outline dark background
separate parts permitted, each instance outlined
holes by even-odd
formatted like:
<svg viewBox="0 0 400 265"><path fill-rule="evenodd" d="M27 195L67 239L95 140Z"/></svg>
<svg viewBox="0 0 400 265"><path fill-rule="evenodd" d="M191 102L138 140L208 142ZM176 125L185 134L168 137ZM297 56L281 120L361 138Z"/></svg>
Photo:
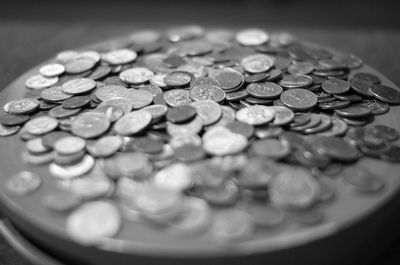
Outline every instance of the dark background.
<svg viewBox="0 0 400 265"><path fill-rule="evenodd" d="M161 29L175 25L198 24L208 27L217 27L240 28L252 26L264 28L268 30L281 30L290 31L300 38L332 47L341 51L355 54L393 80L396 84L400 86L400 1L390 0L337 0L333 1L313 0L229 0L218 1L208 0L199 1L179 0L168 1L154 0L133 1L125 0L83 0L79 1L55 0L34 0L30 1L12 0L0 0L0 89L29 69L62 50L70 49L108 38L122 35L138 29L149 28ZM11 249L0 236L0 265L25 265L29 264ZM383 265L400 264L400 237L377 259L370 263Z"/></svg>

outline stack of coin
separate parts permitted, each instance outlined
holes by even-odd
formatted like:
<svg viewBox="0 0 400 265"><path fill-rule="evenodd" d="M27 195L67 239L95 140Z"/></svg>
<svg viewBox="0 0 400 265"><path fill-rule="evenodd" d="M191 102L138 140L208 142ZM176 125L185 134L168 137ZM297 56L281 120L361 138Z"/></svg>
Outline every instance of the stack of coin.
<svg viewBox="0 0 400 265"><path fill-rule="evenodd" d="M388 112L391 105L400 104L400 92L384 83L374 74L358 70L362 65L361 59L353 55L337 54L325 49L311 47L284 33L269 33L260 29L245 29L235 33L227 30L206 31L198 26L187 26L172 29L164 34L154 31L135 32L123 41L95 50L61 52L47 64L40 66L39 73L26 80L27 94L7 103L0 117L0 136L16 134L26 143L26 150L22 155L24 162L35 165L48 164L49 172L60 191L59 195L47 194L43 201L49 208L67 213L66 229L72 238L84 244L96 244L119 233L122 220L166 227L178 235L199 234L208 230L217 241L233 242L251 239L255 230L283 225L285 219L300 225L313 225L323 222L325 217L319 210L336 192L327 179L337 177L357 192L368 193L381 191L384 181L367 170L347 165L367 156L392 162L400 161L400 147L394 143L399 138L397 130L385 125L368 125L376 116ZM40 180L35 174L24 171L12 176L7 187L15 196L27 195L40 188Z"/></svg>

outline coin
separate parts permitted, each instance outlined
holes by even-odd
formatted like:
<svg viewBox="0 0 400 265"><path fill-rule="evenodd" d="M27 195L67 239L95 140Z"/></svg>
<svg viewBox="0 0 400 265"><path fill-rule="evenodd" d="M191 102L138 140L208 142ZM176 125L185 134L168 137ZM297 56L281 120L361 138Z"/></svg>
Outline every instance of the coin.
<svg viewBox="0 0 400 265"><path fill-rule="evenodd" d="M27 115L17 115L5 113L4 113L0 115L0 123L5 126L11 126L9 127L20 125L28 121L31 118Z"/></svg>
<svg viewBox="0 0 400 265"><path fill-rule="evenodd" d="M344 139L337 137L318 137L316 143L317 147L321 150L322 153L337 160L345 162L348 161L353 161L357 160L360 156L360 154L356 147L352 145Z"/></svg>
<svg viewBox="0 0 400 265"><path fill-rule="evenodd" d="M285 157L289 154L290 148L289 143L284 141L270 138L271 139L264 139L253 142L251 146L251 151L256 155L270 158L275 159L281 159Z"/></svg>
<svg viewBox="0 0 400 265"><path fill-rule="evenodd" d="M50 149L42 144L42 138L36 138L29 140L26 142L26 146L27 150L28 151L33 154L40 154L48 152Z"/></svg>
<svg viewBox="0 0 400 265"><path fill-rule="evenodd" d="M68 109L76 109L81 108L87 106L90 102L90 98L87 96L75 96L67 99L62 102L62 107Z"/></svg>
<svg viewBox="0 0 400 265"><path fill-rule="evenodd" d="M295 115L292 110L283 106L273 106L274 114L274 118L272 124L275 125L279 126L284 125L291 123L295 116Z"/></svg>
<svg viewBox="0 0 400 265"><path fill-rule="evenodd" d="M49 116L42 116L29 120L24 126L27 132L34 135L40 135L45 134L57 128L58 124L58 120Z"/></svg>
<svg viewBox="0 0 400 265"><path fill-rule="evenodd" d="M222 115L222 111L220 105L215 102L211 100L203 100L201 101L193 102L192 101L191 106L195 108L198 116L201 118L203 125L207 126L212 124L216 122L220 119Z"/></svg>
<svg viewBox="0 0 400 265"><path fill-rule="evenodd" d="M122 138L119 136L103 136L92 144L87 145L87 149L92 156L97 157L107 157L112 155L115 153L122 147L123 143Z"/></svg>
<svg viewBox="0 0 400 265"><path fill-rule="evenodd" d="M49 166L49 170L51 175L56 178L63 179L70 179L75 178L81 176L85 174L91 170L94 164L94 160L91 156L87 155L85 155L81 161L75 164L67 165L63 166L57 165L59 164L51 163Z"/></svg>
<svg viewBox="0 0 400 265"><path fill-rule="evenodd" d="M202 130L203 126L203 120L198 114L194 119L187 123L181 124L176 124L169 122L167 124L167 130L168 134L172 136L186 134L192 135L193 134L197 134Z"/></svg>
<svg viewBox="0 0 400 265"><path fill-rule="evenodd" d="M51 102L57 102L62 101L71 97L73 95L71 95L64 93L61 86L56 86L52 87L42 90L41 94L41 98L46 101Z"/></svg>
<svg viewBox="0 0 400 265"><path fill-rule="evenodd" d="M62 91L67 94L77 95L84 94L91 91L96 88L96 82L90 79L86 78L78 78L80 79L75 79L68 81L62 85Z"/></svg>
<svg viewBox="0 0 400 265"><path fill-rule="evenodd" d="M362 79L354 78L354 77L349 79L349 83L351 87L354 91L362 96L369 97L373 96L372 95L371 91L370 93L370 87L373 85L370 82Z"/></svg>
<svg viewBox="0 0 400 265"><path fill-rule="evenodd" d="M234 89L240 86L244 81L243 75L241 73L234 69L230 68L225 68L222 70L217 72L214 78L219 82L222 89L227 90Z"/></svg>
<svg viewBox="0 0 400 265"><path fill-rule="evenodd" d="M258 105L254 105L256 106L252 106L241 109L236 113L236 119L243 122L247 123L251 125L260 125L265 124L269 122L274 118L274 113L275 115L274 109L271 107L264 106Z"/></svg>
<svg viewBox="0 0 400 265"><path fill-rule="evenodd" d="M186 105L191 103L192 101L190 98L190 93L188 90L182 89L171 89L173 90L166 91L163 95L163 97L165 101L169 106L174 107L182 105Z"/></svg>
<svg viewBox="0 0 400 265"><path fill-rule="evenodd" d="M168 111L166 116L167 120L173 123L184 123L189 121L193 119L197 114L196 109L193 107L189 105L180 105L182 106L177 106L170 109Z"/></svg>
<svg viewBox="0 0 400 265"><path fill-rule="evenodd" d="M255 29L246 29L241 31L237 33L236 37L236 41L242 45L247 46L257 46L266 43L269 39L269 35L264 31L263 30L254 28Z"/></svg>
<svg viewBox="0 0 400 265"><path fill-rule="evenodd" d="M229 129L222 127L213 127L204 133L203 138L203 147L207 153L215 155L220 155L220 156L224 155L235 154L241 151L247 147L248 143L247 138L240 134L232 133Z"/></svg>
<svg viewBox="0 0 400 265"><path fill-rule="evenodd" d="M274 60L271 56L263 54L255 54L244 57L241 61L241 64L244 69L248 72L253 73L260 73L268 71L274 64Z"/></svg>
<svg viewBox="0 0 400 265"><path fill-rule="evenodd" d="M201 146L194 144L196 145L190 144L183 144L178 147L175 147L174 152L175 157L179 160L183 162L191 162L199 160L205 157L205 152Z"/></svg>
<svg viewBox="0 0 400 265"><path fill-rule="evenodd" d="M332 78L327 80L322 83L322 89L326 92L332 94L341 94L345 93L350 90L350 85L348 81L343 80L335 78Z"/></svg>
<svg viewBox="0 0 400 265"><path fill-rule="evenodd" d="M57 212L66 212L71 210L79 206L82 202L82 200L78 197L66 192L62 192L58 191L59 192L50 193L43 196L42 201L45 206L50 209Z"/></svg>
<svg viewBox="0 0 400 265"><path fill-rule="evenodd" d="M110 126L110 122L108 118L104 114L92 112L85 112L80 114L73 120L71 128L72 133L80 137L85 138L93 138L98 136L102 134L107 131Z"/></svg>
<svg viewBox="0 0 400 265"><path fill-rule="evenodd" d="M111 67L103 65L96 67L87 78L97 81L102 79L109 75L111 72Z"/></svg>
<svg viewBox="0 0 400 265"><path fill-rule="evenodd" d="M316 95L312 92L304 89L299 88L295 88L295 89L284 90L280 97L281 100L284 105L294 110L306 110L312 108L316 105L318 100Z"/></svg>
<svg viewBox="0 0 400 265"><path fill-rule="evenodd" d="M312 84L313 83L313 79L309 76L305 75L286 75L282 77L282 79L277 83L281 86L285 88L301 88L306 87Z"/></svg>
<svg viewBox="0 0 400 265"><path fill-rule="evenodd" d="M79 162L84 158L85 154L85 150L82 150L75 153L69 154L63 154L56 152L54 152L53 159L56 164L60 166L66 166L78 163Z"/></svg>
<svg viewBox="0 0 400 265"><path fill-rule="evenodd" d="M135 51L128 49L121 49L117 50L111 51L107 53L103 53L101 56L101 59L108 63L112 65L116 65L125 64L132 62L137 58L137 55Z"/></svg>
<svg viewBox="0 0 400 265"><path fill-rule="evenodd" d="M42 182L42 180L40 176L36 174L29 171L21 171L13 175L6 181L5 186L6 190L13 195L20 196L25 196L34 192L39 188Z"/></svg>
<svg viewBox="0 0 400 265"><path fill-rule="evenodd" d="M20 126L7 126L9 127L2 125L4 124L0 124L0 136L4 136L3 137L12 135L18 132L20 128Z"/></svg>
<svg viewBox="0 0 400 265"><path fill-rule="evenodd" d="M372 85L369 89L369 90L374 97L384 102L391 104L400 104L400 92L397 90L391 87L385 85L377 84L376 85Z"/></svg>
<svg viewBox="0 0 400 265"><path fill-rule="evenodd" d="M27 88L36 89L42 89L47 88L57 83L59 79L58 77L45 77L41 75L35 75L33 76L32 76L27 79L25 84Z"/></svg>
<svg viewBox="0 0 400 265"><path fill-rule="evenodd" d="M193 184L190 170L188 166L184 164L179 163L175 163L164 168L159 171L154 177L154 183L162 188L171 189L179 191L183 191L189 188Z"/></svg>
<svg viewBox="0 0 400 265"><path fill-rule="evenodd" d="M343 179L345 183L349 185L356 190L362 192L376 192L382 189L384 185L383 181L369 171L363 168L355 167L348 167L344 172Z"/></svg>
<svg viewBox="0 0 400 265"><path fill-rule="evenodd" d="M147 82L153 77L154 73L150 70L144 67L134 67L136 68L132 68L122 71L119 76L122 81L128 84L134 84L134 85L146 83Z"/></svg>
<svg viewBox="0 0 400 265"><path fill-rule="evenodd" d="M376 76L370 73L364 72L359 72L355 74L354 77L355 78L359 79L364 80L373 84L379 84L381 82L379 78Z"/></svg>
<svg viewBox="0 0 400 265"><path fill-rule="evenodd" d="M99 243L101 243L104 238L115 236L120 229L122 223L122 219L117 207L111 203L106 201L93 201L91 202L87 202L71 213L66 220L66 231L71 238L81 244L88 245L93 245Z"/></svg>
<svg viewBox="0 0 400 265"><path fill-rule="evenodd" d="M311 73L312 71L313 73L314 68L313 64L309 62L300 62L293 64L288 67L288 72L293 75L306 75Z"/></svg>
<svg viewBox="0 0 400 265"><path fill-rule="evenodd" d="M150 123L152 118L152 116L150 112L142 110L138 110L140 111L134 111L124 115L124 116L115 123L114 128L114 129L118 134L123 135L130 135L138 133L145 129Z"/></svg>
<svg viewBox="0 0 400 265"><path fill-rule="evenodd" d="M68 136L70 137L65 137L60 139L56 141L53 147L57 153L64 155L71 155L75 153L77 153L83 150L86 146L86 141L79 137Z"/></svg>
<svg viewBox="0 0 400 265"><path fill-rule="evenodd" d="M213 234L218 241L227 242L232 242L241 241L247 239L253 235L254 229L254 225L250 216L246 213L242 211L234 209L229 209L231 210L226 210L215 216L215 218L212 230Z"/></svg>
<svg viewBox="0 0 400 265"><path fill-rule="evenodd" d="M169 73L163 78L163 82L168 86L175 87L180 87L188 85L191 81L192 79L191 75L188 74L190 73L183 71L174 71L170 73Z"/></svg>
<svg viewBox="0 0 400 265"><path fill-rule="evenodd" d="M371 110L367 106L359 104L354 104L343 108L337 109L336 108L335 113L339 115L344 117L355 118L362 118L371 115Z"/></svg>
<svg viewBox="0 0 400 265"><path fill-rule="evenodd" d="M65 68L64 65L56 63L52 63L52 64L43 65L39 70L40 74L44 76L45 77L53 77L58 76L64 73L65 72Z"/></svg>
<svg viewBox="0 0 400 265"><path fill-rule="evenodd" d="M11 101L9 107L8 112L12 114L25 114L30 113L37 109L38 108L40 103L37 99L31 98L21 98Z"/></svg>
<svg viewBox="0 0 400 265"><path fill-rule="evenodd" d="M223 101L225 98L225 93L219 86L211 85L196 85L198 86L193 86L190 90L190 98L196 101L206 100L210 100L214 101L218 103Z"/></svg>

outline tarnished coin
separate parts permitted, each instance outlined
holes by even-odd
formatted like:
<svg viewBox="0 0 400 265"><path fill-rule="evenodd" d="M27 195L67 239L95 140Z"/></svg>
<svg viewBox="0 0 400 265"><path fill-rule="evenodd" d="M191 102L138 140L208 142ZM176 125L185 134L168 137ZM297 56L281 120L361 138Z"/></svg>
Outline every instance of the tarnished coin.
<svg viewBox="0 0 400 265"><path fill-rule="evenodd" d="M268 71L274 64L274 58L268 55L262 54L253 54L243 58L241 61L241 64L244 69L245 70L250 73L260 73Z"/></svg>
<svg viewBox="0 0 400 265"><path fill-rule="evenodd" d="M169 73L163 78L163 82L168 86L175 87L180 87L188 85L191 81L192 79L191 75L188 74L190 73L183 71L176 71Z"/></svg>
<svg viewBox="0 0 400 265"><path fill-rule="evenodd" d="M56 178L63 179L70 179L78 177L83 175L90 171L93 168L94 164L94 158L89 155L85 155L81 161L75 164L67 165L63 166L57 165L59 164L51 163L49 166L49 171L52 176Z"/></svg>
<svg viewBox="0 0 400 265"><path fill-rule="evenodd" d="M299 88L306 87L312 84L313 83L313 79L309 76L305 75L286 75L277 83L281 86L285 88Z"/></svg>
<svg viewBox="0 0 400 265"><path fill-rule="evenodd" d="M194 118L197 114L196 110L193 106L187 105L180 105L182 106L177 106L170 109L168 111L166 116L167 120L173 123L183 123L188 122Z"/></svg>
<svg viewBox="0 0 400 265"><path fill-rule="evenodd" d="M251 125L260 125L265 124L269 122L274 118L274 113L275 115L274 109L271 107L263 106L259 105L256 105L248 107L239 110L236 114L236 119L243 122L247 123Z"/></svg>
<svg viewBox="0 0 400 265"><path fill-rule="evenodd" d="M201 100L203 101L199 101L191 103L191 106L195 108L198 116L201 118L203 125L207 126L212 124L216 122L220 119L222 115L222 111L220 105L217 103L211 100Z"/></svg>
<svg viewBox="0 0 400 265"><path fill-rule="evenodd" d="M373 84L379 84L381 81L378 77L373 74L365 72L359 72L355 74L354 77L355 78L367 81Z"/></svg>
<svg viewBox="0 0 400 265"><path fill-rule="evenodd" d="M262 83L253 83L248 85L246 89L247 93L254 97L258 98L267 99L271 99L279 97L283 90L280 86L274 83L269 82L266 82Z"/></svg>
<svg viewBox="0 0 400 265"><path fill-rule="evenodd" d="M50 78L42 76L43 75L34 75L27 79L25 84L27 88L36 89L42 89L47 88L57 83L59 79L58 77L50 77Z"/></svg>
<svg viewBox="0 0 400 265"><path fill-rule="evenodd" d="M285 106L290 108L294 110L305 110L309 109L313 107L317 104L318 100L316 95L312 92L308 90L299 88L294 89L284 90L280 97L280 98L282 102Z"/></svg>
<svg viewBox="0 0 400 265"><path fill-rule="evenodd" d="M384 186L384 182L379 178L366 169L358 167L348 167L343 173L343 180L349 185L356 190L362 192L376 192L381 190Z"/></svg>
<svg viewBox="0 0 400 265"><path fill-rule="evenodd" d="M53 64L49 64L42 66L39 70L40 74L44 76L45 77L53 77L58 76L64 73L65 72L65 68L64 65L56 63L51 63Z"/></svg>
<svg viewBox="0 0 400 265"><path fill-rule="evenodd" d="M91 91L96 88L96 83L94 80L87 78L78 78L80 79L75 79L65 82L62 86L62 91L67 94L78 95L87 93Z"/></svg>
<svg viewBox="0 0 400 265"><path fill-rule="evenodd" d="M52 87L42 90L41 94L41 98L46 101L51 102L57 102L62 101L71 97L72 97L72 95L64 93L62 87L60 86L55 86L53 87Z"/></svg>
<svg viewBox="0 0 400 265"><path fill-rule="evenodd" d="M37 99L31 98L21 98L19 99L18 99L11 101L8 107L8 112L12 114L25 114L30 113L34 111L39 107L40 103Z"/></svg>
<svg viewBox="0 0 400 265"><path fill-rule="evenodd" d="M372 85L369 89L369 90L374 97L384 102L391 104L400 104L400 92L397 90L391 87L385 85L377 84L376 85Z"/></svg>
<svg viewBox="0 0 400 265"><path fill-rule="evenodd" d="M72 133L80 137L85 138L93 138L103 134L103 133L107 131L110 126L110 121L104 114L93 112L85 112L80 114L73 120L71 128Z"/></svg>
<svg viewBox="0 0 400 265"><path fill-rule="evenodd" d="M319 194L319 187L318 183L312 176L309 172L303 169L296 169L287 169L283 171L274 177L271 182L270 189L270 198L273 204L281 207L296 208L304 209L309 207L316 202Z"/></svg>
<svg viewBox="0 0 400 265"><path fill-rule="evenodd" d="M237 42L245 46L256 46L261 45L265 43L269 40L269 34L264 31L263 30L254 28L255 29L246 29L241 31L237 33L236 38Z"/></svg>
<svg viewBox="0 0 400 265"><path fill-rule="evenodd" d="M28 133L35 135L40 135L45 134L52 131L57 128L58 124L59 124L58 120L52 117L48 116L39 116L39 117L32 119L25 124L24 127Z"/></svg>
<svg viewBox="0 0 400 265"><path fill-rule="evenodd" d="M70 237L81 244L88 245L94 245L102 242L106 238L115 236L120 229L122 222L122 218L118 208L111 203L106 201L92 201L84 204L70 214L66 221L66 230Z"/></svg>
<svg viewBox="0 0 400 265"><path fill-rule="evenodd" d="M273 106L274 114L274 118L272 124L275 125L279 126L288 124L292 122L295 116L295 115L293 112L293 111L286 107L282 106Z"/></svg>
<svg viewBox="0 0 400 265"><path fill-rule="evenodd" d="M136 68L132 68L122 71L119 76L122 81L128 84L135 84L133 85L142 84L147 82L155 75L152 71L147 68L143 67L134 67Z"/></svg>
<svg viewBox="0 0 400 265"><path fill-rule="evenodd" d="M110 52L102 54L101 56L102 60L112 65L126 64L134 61L137 57L137 55L135 51L128 49L120 49L118 50L110 51Z"/></svg>
<svg viewBox="0 0 400 265"><path fill-rule="evenodd" d="M370 88L373 84L370 82L362 79L354 78L354 77L349 79L349 83L351 87L354 91L362 96L369 97L373 96L372 95L371 91L370 93Z"/></svg>
<svg viewBox="0 0 400 265"><path fill-rule="evenodd" d="M97 140L92 144L87 144L87 149L92 156L97 157L107 157L112 155L118 151L122 146L123 145L123 141L121 137L119 136L105 136Z"/></svg>
<svg viewBox="0 0 400 265"><path fill-rule="evenodd" d="M20 171L12 176L6 181L5 186L6 190L13 195L20 196L24 196L34 192L39 188L42 182L42 180L40 176L32 172L28 171Z"/></svg>
<svg viewBox="0 0 400 265"><path fill-rule="evenodd" d="M229 209L221 212L215 216L214 223L212 229L213 234L216 240L224 242L233 242L242 241L247 239L251 237L254 232L254 224L250 216L245 212L239 210L233 209Z"/></svg>
<svg viewBox="0 0 400 265"><path fill-rule="evenodd" d="M9 127L2 125L4 124L0 124L0 136L4 136L3 137L12 135L18 132L20 128L20 126L7 126Z"/></svg>
<svg viewBox="0 0 400 265"><path fill-rule="evenodd" d="M163 97L165 101L169 106L174 107L182 105L186 105L191 103L192 101L190 98L190 93L188 90L182 89L174 89L172 90L166 91L163 95Z"/></svg>
<svg viewBox="0 0 400 265"><path fill-rule="evenodd" d="M203 147L207 153L220 156L225 155L234 154L238 153L246 148L248 144L247 138L240 134L232 133L229 129L222 127L213 127L204 133L202 140L203 140Z"/></svg>
<svg viewBox="0 0 400 265"><path fill-rule="evenodd" d="M344 80L335 78L332 78L327 80L322 83L322 89L326 92L332 94L341 94L345 93L350 90L350 86L349 82Z"/></svg>
<svg viewBox="0 0 400 265"><path fill-rule="evenodd" d="M114 129L118 134L123 135L130 135L138 133L145 129L150 123L152 119L152 116L150 112L142 110L138 110L140 111L134 111L127 114L126 114L115 123L114 128Z"/></svg>
<svg viewBox="0 0 400 265"><path fill-rule="evenodd" d="M70 137L65 137L60 139L54 144L54 148L57 153L64 155L71 155L75 153L77 153L83 150L86 146L86 141L83 139L79 137L69 136Z"/></svg>
<svg viewBox="0 0 400 265"><path fill-rule="evenodd" d="M190 90L190 98L191 98L196 101L206 100L210 100L214 101L218 103L223 101L225 98L225 93L219 86L211 85L196 85L198 86L193 86Z"/></svg>

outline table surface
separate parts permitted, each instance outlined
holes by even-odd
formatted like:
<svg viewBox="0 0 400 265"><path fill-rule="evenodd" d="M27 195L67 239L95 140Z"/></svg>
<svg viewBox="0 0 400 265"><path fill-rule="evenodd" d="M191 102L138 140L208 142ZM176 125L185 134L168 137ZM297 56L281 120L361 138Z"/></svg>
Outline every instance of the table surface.
<svg viewBox="0 0 400 265"><path fill-rule="evenodd" d="M0 90L17 77L32 67L53 56L59 51L78 47L105 39L123 35L136 29L149 28L149 25L108 23L85 24L36 22L14 22L1 22L0 27L0 35L2 39L0 43ZM283 28L275 27L265 27L270 31L284 30L292 33L301 39L327 46L346 53L352 53L357 55L370 65L385 75L396 84L400 86L400 51L400 32L395 30L326 28L302 27L288 27ZM22 258L0 237L0 265L31 265ZM400 264L400 238L397 239L377 261L370 261L374 264L386 265L393 264Z"/></svg>

